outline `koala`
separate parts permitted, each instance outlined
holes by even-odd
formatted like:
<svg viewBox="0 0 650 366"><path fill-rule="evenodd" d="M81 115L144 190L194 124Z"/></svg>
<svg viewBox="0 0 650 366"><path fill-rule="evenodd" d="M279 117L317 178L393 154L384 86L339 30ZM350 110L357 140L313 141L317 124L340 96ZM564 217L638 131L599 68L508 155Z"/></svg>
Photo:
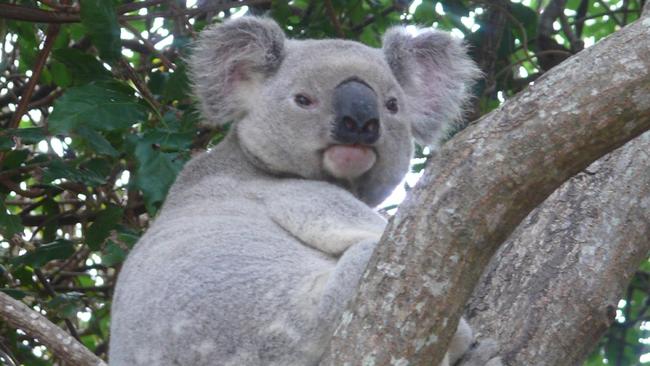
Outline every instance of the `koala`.
<svg viewBox="0 0 650 366"><path fill-rule="evenodd" d="M404 179L413 151L413 142L435 147L448 124L459 118L471 84L478 72L461 42L442 32L427 30L414 37L399 26L386 32L381 50L346 40L288 40L278 25L266 18L244 17L209 28L201 33L190 62L194 87L205 123L215 126L233 122L225 139L210 151L193 158L179 174L157 218L132 250L119 275L113 300L109 359L112 366L293 365L318 365L343 310L354 295L365 268L387 222L373 210ZM472 342L471 329L462 320L443 365L455 362Z"/></svg>

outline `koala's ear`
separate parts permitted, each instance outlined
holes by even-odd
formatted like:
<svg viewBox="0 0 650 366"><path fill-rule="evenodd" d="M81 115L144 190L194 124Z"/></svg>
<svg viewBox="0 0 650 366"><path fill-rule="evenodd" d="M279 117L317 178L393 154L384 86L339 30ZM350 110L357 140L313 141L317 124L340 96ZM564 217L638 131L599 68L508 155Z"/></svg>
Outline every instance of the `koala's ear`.
<svg viewBox="0 0 650 366"><path fill-rule="evenodd" d="M447 33L432 30L422 31L416 36L412 36L402 27L392 27L385 35L383 41L383 50L387 61L393 73L405 92L408 99L406 103L414 114L412 122L413 133L417 142L424 145L431 145L437 143L449 124L462 118L463 106L469 98L473 81L479 77L480 71L467 54L466 48L461 41L453 38Z"/></svg>
<svg viewBox="0 0 650 366"><path fill-rule="evenodd" d="M283 61L285 36L280 27L272 20L254 17L243 17L208 28L201 33L189 61L194 92L199 99L205 123L214 126L224 124L238 118L246 112L247 91L254 90L255 84L274 73Z"/></svg>

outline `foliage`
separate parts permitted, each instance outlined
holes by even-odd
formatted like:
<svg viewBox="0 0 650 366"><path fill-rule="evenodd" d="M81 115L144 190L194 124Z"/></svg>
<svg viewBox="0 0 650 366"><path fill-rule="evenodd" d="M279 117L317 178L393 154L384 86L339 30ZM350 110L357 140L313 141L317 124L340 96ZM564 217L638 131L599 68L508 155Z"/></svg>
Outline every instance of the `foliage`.
<svg viewBox="0 0 650 366"><path fill-rule="evenodd" d="M466 39L486 78L475 89L476 101L467 115L472 120L491 110L541 76L545 70L639 17L641 1L567 0L563 12L550 19L542 10L549 4L538 0L518 1L444 0L440 1L340 0L251 1L231 2L164 0L135 1L119 0L0 0L0 217L0 290L29 304L72 333L97 354L105 358L107 348L110 300L120 265L162 203L177 173L192 155L219 141L225 131L202 128L191 96L184 60L197 33L205 26L231 16L270 13L293 38L345 37L379 47L385 28L395 24L416 24L448 30ZM641 268L619 310L618 321L586 364L636 365L645 348L638 340L649 336L643 324L648 308L648 268ZM23 365L50 365L57 362L37 340L0 323L0 348ZM427 149L419 149L415 172L426 166Z"/></svg>

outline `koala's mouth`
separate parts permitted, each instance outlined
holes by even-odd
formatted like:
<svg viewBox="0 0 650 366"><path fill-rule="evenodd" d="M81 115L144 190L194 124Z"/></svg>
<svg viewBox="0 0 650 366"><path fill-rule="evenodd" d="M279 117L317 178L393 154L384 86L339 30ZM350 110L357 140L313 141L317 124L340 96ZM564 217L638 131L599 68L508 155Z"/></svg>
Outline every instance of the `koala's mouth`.
<svg viewBox="0 0 650 366"><path fill-rule="evenodd" d="M325 170L335 178L348 180L357 178L372 168L377 159L376 152L371 147L359 145L333 145L325 150L323 156L323 163Z"/></svg>

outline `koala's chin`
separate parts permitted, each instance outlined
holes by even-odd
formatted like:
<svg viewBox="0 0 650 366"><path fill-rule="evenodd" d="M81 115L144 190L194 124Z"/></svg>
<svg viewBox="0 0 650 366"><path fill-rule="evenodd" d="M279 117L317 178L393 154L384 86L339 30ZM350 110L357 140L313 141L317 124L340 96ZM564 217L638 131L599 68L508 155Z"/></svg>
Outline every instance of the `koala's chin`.
<svg viewBox="0 0 650 366"><path fill-rule="evenodd" d="M370 147L358 145L334 145L325 150L323 157L323 163L325 170L335 178L348 180L357 178L365 173L373 167L377 159L375 151Z"/></svg>

